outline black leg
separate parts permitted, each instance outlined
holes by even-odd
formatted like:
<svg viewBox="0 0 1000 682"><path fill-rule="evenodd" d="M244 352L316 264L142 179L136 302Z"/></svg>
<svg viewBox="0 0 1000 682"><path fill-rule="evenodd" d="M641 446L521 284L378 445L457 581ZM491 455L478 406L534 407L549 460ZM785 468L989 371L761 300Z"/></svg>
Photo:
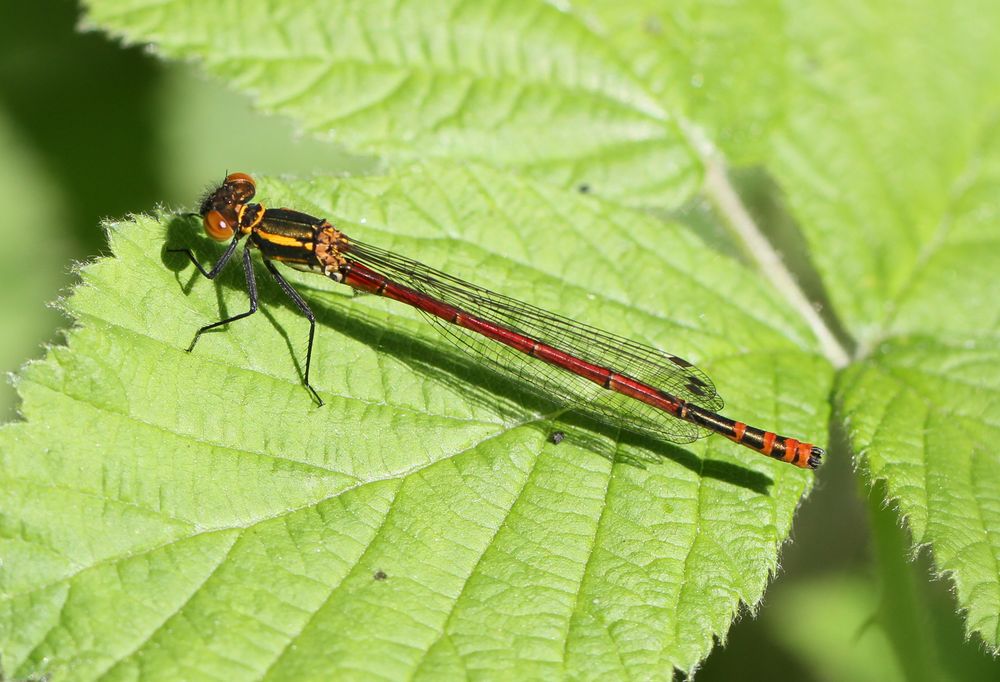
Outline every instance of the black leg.
<svg viewBox="0 0 1000 682"><path fill-rule="evenodd" d="M206 270L197 259L191 250L187 248L177 249L166 249L170 253L184 253L204 276L211 280L215 278L222 270L226 265L235 251L241 236L238 232L223 254L213 266L210 270Z"/></svg>
<svg viewBox="0 0 1000 682"><path fill-rule="evenodd" d="M202 334L207 331L246 317L256 312L258 308L258 295L253 268L249 243L244 246L242 259L248 293L250 300L250 309L245 312L216 322L205 326L199 329L187 350L190 353ZM235 239L227 251L210 273L204 273L207 277L212 278L218 274L217 270L221 270L220 263L224 266L224 261L230 257L237 243ZM192 255L192 260L201 268Z"/></svg>
<svg viewBox="0 0 1000 682"><path fill-rule="evenodd" d="M307 355L304 374L304 383L320 407L324 404L317 392L309 382L309 377L315 330L315 316L306 302L283 277L271 261L265 259L264 264L280 287L309 321L310 325L307 350Z"/></svg>

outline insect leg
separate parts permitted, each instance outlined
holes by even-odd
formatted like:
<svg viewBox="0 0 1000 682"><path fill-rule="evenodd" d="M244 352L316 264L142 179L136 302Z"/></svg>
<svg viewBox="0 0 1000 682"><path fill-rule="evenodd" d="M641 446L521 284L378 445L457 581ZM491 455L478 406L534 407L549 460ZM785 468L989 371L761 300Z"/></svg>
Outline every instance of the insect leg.
<svg viewBox="0 0 1000 682"><path fill-rule="evenodd" d="M307 350L307 354L304 375L304 383L320 407L325 404L309 381L309 377L315 330L315 316L306 302L296 290L287 282L274 265L272 261L265 259L264 264L280 287L293 302L299 310L309 321L310 325Z"/></svg>
<svg viewBox="0 0 1000 682"><path fill-rule="evenodd" d="M232 240L226 250L210 270L206 270L197 259L192 251L188 248L172 249L165 250L170 253L184 253L196 267L202 275L211 280L215 278L222 270L226 265L235 251L241 235L237 233Z"/></svg>
<svg viewBox="0 0 1000 682"><path fill-rule="evenodd" d="M246 317L256 312L258 308L258 295L249 246L249 243L244 246L242 259L248 293L250 301L250 310L224 319L202 327L197 331L187 351L191 351L203 333L212 329ZM235 238L227 251L212 270L206 273L202 270L206 277L213 278L225 264L235 248L237 242ZM201 269L192 254L192 259L195 263Z"/></svg>

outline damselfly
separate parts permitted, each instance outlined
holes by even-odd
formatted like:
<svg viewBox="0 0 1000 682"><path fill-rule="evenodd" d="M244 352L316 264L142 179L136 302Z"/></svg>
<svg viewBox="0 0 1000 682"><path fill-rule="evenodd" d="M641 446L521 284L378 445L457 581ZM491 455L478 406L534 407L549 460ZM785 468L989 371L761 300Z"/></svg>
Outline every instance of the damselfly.
<svg viewBox="0 0 1000 682"><path fill-rule="evenodd" d="M766 455L805 468L816 468L825 452L822 448L720 416L723 402L708 375L680 357L657 350L468 283L403 256L351 239L326 220L285 208L267 208L252 201L257 189L251 176L234 172L202 201L199 212L207 235L218 241L230 241L227 249L209 270L202 266L190 249L169 249L186 254L203 275L213 280L232 258L242 238L247 238L241 255L250 302L250 310L199 328L187 351L191 350L204 332L254 314L259 304L250 248L259 249L269 273L310 323L303 382L319 405L323 401L309 381L316 320L309 306L273 264L280 261L296 269L320 273L357 290L391 298L420 310L444 335L465 350L568 405L609 421L677 443L688 443L714 432Z"/></svg>

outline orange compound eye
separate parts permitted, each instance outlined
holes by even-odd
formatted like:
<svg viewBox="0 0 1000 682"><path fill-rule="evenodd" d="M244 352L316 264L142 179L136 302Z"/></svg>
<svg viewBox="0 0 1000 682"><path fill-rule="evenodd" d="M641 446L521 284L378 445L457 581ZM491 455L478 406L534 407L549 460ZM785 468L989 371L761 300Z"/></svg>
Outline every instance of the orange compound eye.
<svg viewBox="0 0 1000 682"><path fill-rule="evenodd" d="M252 177L244 173L232 173L227 176L224 184L230 187L236 200L240 203L245 203L249 201L254 197L256 189L255 182Z"/></svg>
<svg viewBox="0 0 1000 682"><path fill-rule="evenodd" d="M228 217L218 210L212 210L205 214L203 221L205 232L213 239L220 241L224 241L233 237L235 231L236 223L235 216Z"/></svg>

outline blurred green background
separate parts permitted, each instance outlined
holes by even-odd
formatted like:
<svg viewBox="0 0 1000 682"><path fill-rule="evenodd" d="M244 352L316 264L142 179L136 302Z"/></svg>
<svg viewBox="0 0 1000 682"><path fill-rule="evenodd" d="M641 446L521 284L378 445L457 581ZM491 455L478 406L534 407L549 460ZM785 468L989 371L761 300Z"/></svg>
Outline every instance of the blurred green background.
<svg viewBox="0 0 1000 682"><path fill-rule="evenodd" d="M41 0L29 3L7 3L0 29L0 195L4 212L0 222L0 370L13 373L26 361L42 357L45 343L59 342L59 330L72 323L51 306L72 285L74 265L106 253L101 220L162 207L192 210L200 193L230 169L264 174L361 171L373 168L373 160L354 157L331 145L298 137L290 122L254 113L248 100L203 77L191 66L162 63L142 49L124 48L102 34L77 32L79 9L73 2ZM1000 679L1000 669L976 641L967 643L946 580L929 581L930 563L925 555L910 565L907 538L894 513L881 507L882 493L862 490L843 446L832 435L832 457L819 473L816 490L798 512L793 539L783 553L782 570L755 616L743 615L697 676L699 680L757 679L788 680ZM763 223L780 221L772 184L743 180L744 196ZM15 389L5 382L0 388L0 422L17 420Z"/></svg>

